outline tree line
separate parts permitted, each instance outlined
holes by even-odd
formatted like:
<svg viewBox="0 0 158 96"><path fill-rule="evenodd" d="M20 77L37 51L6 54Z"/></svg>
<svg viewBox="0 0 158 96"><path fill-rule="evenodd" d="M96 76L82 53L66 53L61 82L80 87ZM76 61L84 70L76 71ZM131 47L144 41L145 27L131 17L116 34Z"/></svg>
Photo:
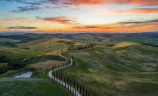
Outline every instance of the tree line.
<svg viewBox="0 0 158 96"><path fill-rule="evenodd" d="M23 68L29 63L28 60L23 61L20 59L11 59L7 58L4 54L3 56L0 56L0 63L8 63L7 66L5 66L1 68L0 69L0 74L4 73L10 70L17 70Z"/></svg>
<svg viewBox="0 0 158 96"><path fill-rule="evenodd" d="M88 43L90 44L82 45L73 45L73 44L69 46L67 50L79 50L84 49L91 48L96 46L96 44Z"/></svg>

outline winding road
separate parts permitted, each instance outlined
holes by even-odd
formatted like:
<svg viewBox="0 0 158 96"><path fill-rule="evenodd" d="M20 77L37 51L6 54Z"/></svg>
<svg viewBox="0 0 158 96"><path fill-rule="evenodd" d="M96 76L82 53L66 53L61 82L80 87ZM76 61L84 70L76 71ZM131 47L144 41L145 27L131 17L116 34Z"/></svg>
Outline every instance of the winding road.
<svg viewBox="0 0 158 96"><path fill-rule="evenodd" d="M58 79L53 76L52 75L53 72L57 70L71 66L73 63L73 59L68 57L66 57L60 54L62 53L60 52L59 51L59 55L64 58L69 59L70 59L71 63L70 61L70 64L65 66L54 69L50 71L49 72L48 74L50 78L55 79L55 81L64 86L66 85L66 88L72 92L75 96L81 96L81 95L76 89L72 87L68 84ZM67 51L63 51L61 52L66 52Z"/></svg>

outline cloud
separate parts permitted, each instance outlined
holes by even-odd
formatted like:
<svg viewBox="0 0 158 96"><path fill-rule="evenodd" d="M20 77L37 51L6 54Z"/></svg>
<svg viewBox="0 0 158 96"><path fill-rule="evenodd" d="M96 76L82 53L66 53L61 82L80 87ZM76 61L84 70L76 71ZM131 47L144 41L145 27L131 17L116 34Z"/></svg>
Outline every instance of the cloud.
<svg viewBox="0 0 158 96"><path fill-rule="evenodd" d="M9 18L1 20L3 21L9 21L22 20L26 20L26 21L30 19L26 17L22 17L20 18Z"/></svg>
<svg viewBox="0 0 158 96"><path fill-rule="evenodd" d="M12 1L12 2L22 3L22 4L29 4L29 5L41 5L43 3L38 1L38 2L35 2L36 1L30 0L30 1L32 1L32 2L29 2L25 0L5 0L5 1L9 1L10 2ZM44 2L44 1L43 2Z"/></svg>
<svg viewBox="0 0 158 96"><path fill-rule="evenodd" d="M24 4L35 5L41 5L41 2L33 2L35 1L31 2L27 2L26 0L15 0L16 2Z"/></svg>
<svg viewBox="0 0 158 96"><path fill-rule="evenodd" d="M136 8L130 9L116 10L104 8L99 8L101 9L97 8L99 9L87 9L94 12L97 14L103 15L104 13L104 15L107 14L158 14L158 8Z"/></svg>
<svg viewBox="0 0 158 96"><path fill-rule="evenodd" d="M51 10L64 8L69 8L69 6L59 6L53 7L47 6L44 8Z"/></svg>
<svg viewBox="0 0 158 96"><path fill-rule="evenodd" d="M146 13L144 14L149 13L158 13L158 8L133 8L135 9L122 10L109 10L115 13L121 13L119 14L126 13L137 13L142 14Z"/></svg>
<svg viewBox="0 0 158 96"><path fill-rule="evenodd" d="M10 14L3 14L1 15L0 16L10 16Z"/></svg>
<svg viewBox="0 0 158 96"><path fill-rule="evenodd" d="M74 29L82 31L86 30L93 31L107 31L112 32L110 31L119 32L117 31L123 32L128 31L126 32L134 31L132 32L136 31L134 32L139 31L153 31L158 30L156 26L158 25L158 19L151 19L153 20L139 21L140 20L136 21L131 21L119 22L108 24L102 24L92 25L88 25L76 26L72 27L72 30L76 30Z"/></svg>
<svg viewBox="0 0 158 96"><path fill-rule="evenodd" d="M28 11L32 11L41 9L39 7L29 6L25 6L23 7L17 7L18 9L11 12L16 13L22 13Z"/></svg>
<svg viewBox="0 0 158 96"><path fill-rule="evenodd" d="M118 22L118 24L138 24L145 23L158 22L158 19L154 19L152 20L140 21L135 21L127 22L129 21L125 22Z"/></svg>
<svg viewBox="0 0 158 96"><path fill-rule="evenodd" d="M23 22L30 23L38 22L38 20L25 17L21 17L19 18L11 18L1 19L1 21L9 21L7 22L15 21L19 21Z"/></svg>
<svg viewBox="0 0 158 96"><path fill-rule="evenodd" d="M157 6L158 2L157 0L46 0L48 1L56 4L59 3L70 5L70 4L81 5L104 5L107 4L105 5L110 4L136 4L151 5L155 5L156 4Z"/></svg>
<svg viewBox="0 0 158 96"><path fill-rule="evenodd" d="M100 28L96 26L76 26L71 28L80 29L87 29L96 28Z"/></svg>
<svg viewBox="0 0 158 96"><path fill-rule="evenodd" d="M80 5L93 5L91 4L95 5L98 4L102 4L104 0L46 0L48 1L56 4L61 3L67 5L73 5L71 4Z"/></svg>
<svg viewBox="0 0 158 96"><path fill-rule="evenodd" d="M37 5L41 5L46 3L48 4L52 3L50 4L61 4L68 5L72 5L72 4L77 6L82 5L102 5L117 4L139 4L141 6L153 6L158 5L158 0L45 0L35 1L31 0L33 1L30 0L29 2L25 0L5 0L8 1L13 1L24 4Z"/></svg>
<svg viewBox="0 0 158 96"><path fill-rule="evenodd" d="M77 24L76 21L73 20L69 18L64 16L52 17L46 18L42 18L38 16L37 15L36 19L40 19L41 20L50 22L54 22L62 24Z"/></svg>
<svg viewBox="0 0 158 96"><path fill-rule="evenodd" d="M16 26L14 27L6 27L9 29L37 29L37 27L30 27L20 26Z"/></svg>

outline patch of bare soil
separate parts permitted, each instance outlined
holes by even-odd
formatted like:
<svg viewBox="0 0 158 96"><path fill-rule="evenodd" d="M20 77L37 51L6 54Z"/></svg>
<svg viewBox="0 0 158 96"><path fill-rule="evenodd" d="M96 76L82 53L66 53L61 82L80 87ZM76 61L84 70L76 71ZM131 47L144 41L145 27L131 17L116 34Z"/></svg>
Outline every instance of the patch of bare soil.
<svg viewBox="0 0 158 96"><path fill-rule="evenodd" d="M63 64L66 65L67 63L67 61L61 61L53 60L49 60L45 62L41 62L31 65L36 68L49 69L53 67L54 66L56 66L56 68L59 64L59 66L63 66Z"/></svg>

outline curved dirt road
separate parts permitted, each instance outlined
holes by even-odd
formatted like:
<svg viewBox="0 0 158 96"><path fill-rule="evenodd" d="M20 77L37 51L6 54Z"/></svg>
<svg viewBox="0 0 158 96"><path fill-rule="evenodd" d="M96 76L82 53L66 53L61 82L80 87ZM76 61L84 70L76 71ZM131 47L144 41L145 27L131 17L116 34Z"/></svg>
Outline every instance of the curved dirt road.
<svg viewBox="0 0 158 96"><path fill-rule="evenodd" d="M56 81L62 85L65 86L66 84L66 88L67 88L76 96L81 96L81 94L75 89L66 83L58 79L53 76L52 75L53 72L57 70L71 66L73 63L73 59L68 57L66 57L62 55L61 56L61 52L59 52L59 55L64 58L69 59L70 59L71 63L70 61L70 64L65 66L54 69L50 71L49 72L48 74L50 78L55 79L55 81ZM63 52L65 52L64 50Z"/></svg>

